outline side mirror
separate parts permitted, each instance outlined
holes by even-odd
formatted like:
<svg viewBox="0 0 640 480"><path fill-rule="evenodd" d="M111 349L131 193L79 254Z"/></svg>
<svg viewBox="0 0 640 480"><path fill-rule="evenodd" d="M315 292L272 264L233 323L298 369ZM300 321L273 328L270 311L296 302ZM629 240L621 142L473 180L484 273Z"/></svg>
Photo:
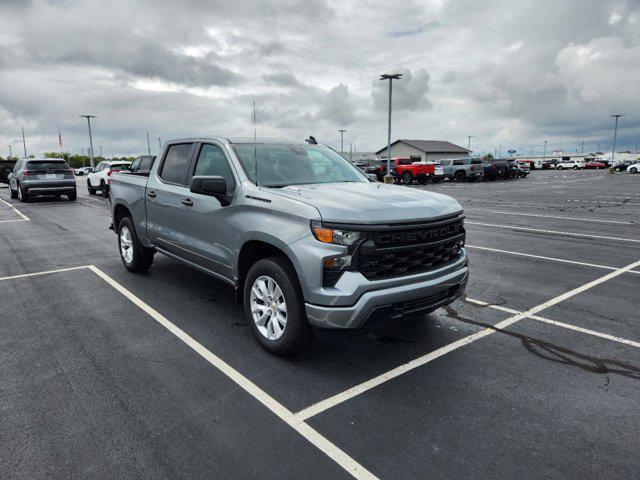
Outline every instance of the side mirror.
<svg viewBox="0 0 640 480"><path fill-rule="evenodd" d="M190 191L194 193L211 196L225 195L227 192L227 186L224 177L220 176L195 176L191 178L190 187Z"/></svg>

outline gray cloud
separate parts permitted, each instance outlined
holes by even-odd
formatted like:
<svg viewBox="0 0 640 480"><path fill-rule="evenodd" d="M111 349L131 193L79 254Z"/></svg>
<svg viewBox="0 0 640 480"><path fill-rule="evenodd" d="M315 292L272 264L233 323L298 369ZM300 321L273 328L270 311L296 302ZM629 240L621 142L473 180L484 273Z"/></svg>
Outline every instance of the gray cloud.
<svg viewBox="0 0 640 480"><path fill-rule="evenodd" d="M186 135L252 135L251 104L257 100L259 135L304 138L310 134L336 147L339 143L338 128L347 128L345 142L358 144L358 150L375 150L385 142L388 84L378 80L379 74L395 70L405 74L394 86L393 137L442 138L464 145L467 135L474 135L475 150L491 151L500 144L527 149L546 139L569 150L584 141L605 144L611 139L611 113L620 110L627 114L619 128L621 145L636 144L640 135L640 4L629 0L580 0L511 2L507 0L406 1L366 0L355 2L288 0L258 0L250 3L225 0L150 1L107 0L100 2L34 0L30 2L0 2L0 143L18 145L20 127L25 126L31 150L56 149L58 128L62 130L66 148L77 151L86 147L86 125L76 116L81 113L96 113L95 136L109 153L136 153L146 149L145 131L164 138Z"/></svg>

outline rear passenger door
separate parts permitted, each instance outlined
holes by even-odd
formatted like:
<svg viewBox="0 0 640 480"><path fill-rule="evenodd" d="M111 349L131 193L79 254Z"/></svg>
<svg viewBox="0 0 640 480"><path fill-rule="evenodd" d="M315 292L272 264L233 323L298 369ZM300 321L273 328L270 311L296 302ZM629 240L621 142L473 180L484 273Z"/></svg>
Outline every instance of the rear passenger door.
<svg viewBox="0 0 640 480"><path fill-rule="evenodd" d="M189 142L171 144L167 149L165 155L156 171L149 177L145 193L145 198L147 222L147 234L157 247L182 258L189 260L189 252L185 241L188 225L185 216L189 209L188 202L189 195L188 180L195 143Z"/></svg>
<svg viewBox="0 0 640 480"><path fill-rule="evenodd" d="M233 252L231 247L238 232L232 220L228 217L233 214L233 195L237 182L235 174L222 146L214 142L197 145L190 176L221 176L225 179L227 186L227 198L222 200L212 196L199 194L190 192L188 197L192 204L186 210L184 219L188 224L185 241L191 261L219 276L232 281L233 277Z"/></svg>

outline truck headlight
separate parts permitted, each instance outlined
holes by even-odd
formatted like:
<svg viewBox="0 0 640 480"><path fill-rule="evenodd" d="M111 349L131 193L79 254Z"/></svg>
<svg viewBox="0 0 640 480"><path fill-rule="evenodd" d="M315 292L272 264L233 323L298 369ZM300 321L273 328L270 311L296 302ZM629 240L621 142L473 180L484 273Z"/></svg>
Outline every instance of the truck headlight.
<svg viewBox="0 0 640 480"><path fill-rule="evenodd" d="M347 230L329 228L325 227L318 221L311 221L311 229L315 238L321 242L349 246L354 245L362 236L362 232Z"/></svg>

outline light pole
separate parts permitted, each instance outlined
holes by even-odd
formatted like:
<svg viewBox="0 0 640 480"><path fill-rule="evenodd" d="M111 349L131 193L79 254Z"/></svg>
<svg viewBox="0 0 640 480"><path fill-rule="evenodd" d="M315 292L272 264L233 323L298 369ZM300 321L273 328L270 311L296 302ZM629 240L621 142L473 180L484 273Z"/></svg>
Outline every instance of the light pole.
<svg viewBox="0 0 640 480"><path fill-rule="evenodd" d="M161 147L161 138L159 137L157 137L158 143L158 154L160 153Z"/></svg>
<svg viewBox="0 0 640 480"><path fill-rule="evenodd" d="M87 119L90 143L90 159L91 167L95 169L95 164L94 160L93 151L92 137L91 124L90 119L93 118L97 118L96 116L92 115L79 115L79 117L83 117Z"/></svg>
<svg viewBox="0 0 640 480"><path fill-rule="evenodd" d="M469 135L468 138L468 145L467 149L469 150L469 153L471 153L470 145L471 139L472 138L474 137Z"/></svg>
<svg viewBox="0 0 640 480"><path fill-rule="evenodd" d="M614 130L613 145L611 163L609 169L609 173L612 174L614 173L614 163L615 153L617 134L617 130L618 122L619 118L625 116L624 114L614 114L610 116L615 119Z"/></svg>
<svg viewBox="0 0 640 480"><path fill-rule="evenodd" d="M103 158L104 158L103 154L103 150L102 145L99 145L100 153L100 157Z"/></svg>
<svg viewBox="0 0 640 480"><path fill-rule="evenodd" d="M146 134L148 147L148 155L151 155L151 151L149 137L149 133L147 130Z"/></svg>
<svg viewBox="0 0 640 480"><path fill-rule="evenodd" d="M23 144L24 154L24 158L27 158L26 143L24 129L24 127L22 127L22 132Z"/></svg>
<svg viewBox="0 0 640 480"><path fill-rule="evenodd" d="M343 143L344 133L347 131L344 129L339 129L338 131L340 132L341 136L341 147L340 152L342 156L344 156Z"/></svg>
<svg viewBox="0 0 640 480"><path fill-rule="evenodd" d="M402 78L402 74L396 73L394 74L384 74L380 75L380 80L388 80L389 82L388 112L388 137L387 160L387 167L386 174L384 178L384 183L388 184L393 183L393 179L390 174L391 152L390 148L391 142L391 126L392 104L392 84L393 80L398 80Z"/></svg>
<svg viewBox="0 0 640 480"><path fill-rule="evenodd" d="M8 145L9 149L9 159L13 158L12 157L12 146L10 145Z"/></svg>
<svg viewBox="0 0 640 480"><path fill-rule="evenodd" d="M543 157L542 163L544 166L544 163L546 159L546 149L548 141L549 140L545 140L544 142L544 146Z"/></svg>

